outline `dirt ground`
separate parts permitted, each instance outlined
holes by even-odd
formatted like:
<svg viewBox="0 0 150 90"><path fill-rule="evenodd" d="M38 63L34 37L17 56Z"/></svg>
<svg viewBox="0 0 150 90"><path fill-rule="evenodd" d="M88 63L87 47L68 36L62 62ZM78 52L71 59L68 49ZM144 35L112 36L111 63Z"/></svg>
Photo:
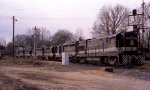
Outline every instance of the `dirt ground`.
<svg viewBox="0 0 150 90"><path fill-rule="evenodd" d="M67 66L63 66L60 62L46 61L32 60L31 58L30 60L26 59L18 59L13 62L13 60L9 58L5 58L1 60L0 61L0 90L149 90L150 88L150 66L149 62L144 65L145 66L130 68L114 68L113 67L114 71L113 73L104 71L105 67L101 67L92 65L76 64L71 64Z"/></svg>

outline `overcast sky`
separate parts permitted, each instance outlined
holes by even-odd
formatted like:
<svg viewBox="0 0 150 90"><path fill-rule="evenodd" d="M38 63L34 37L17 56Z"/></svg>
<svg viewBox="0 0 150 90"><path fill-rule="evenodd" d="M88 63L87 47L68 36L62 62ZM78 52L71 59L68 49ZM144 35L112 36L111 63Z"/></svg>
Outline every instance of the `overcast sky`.
<svg viewBox="0 0 150 90"><path fill-rule="evenodd" d="M142 2L142 0L0 0L0 37L4 37L7 41L11 41L12 37L12 16L15 16L18 21L16 23L15 34L24 34L28 28L33 28L34 26L41 27L45 27L53 34L59 29L66 29L72 31L70 32L75 32L78 28L82 28L83 30L84 35L86 38L90 38L91 36L91 32L93 24L96 19L97 15L102 7L105 5L109 6L109 5L113 6L119 4L120 4L127 7L131 10L140 6ZM146 4L149 0L145 0Z"/></svg>

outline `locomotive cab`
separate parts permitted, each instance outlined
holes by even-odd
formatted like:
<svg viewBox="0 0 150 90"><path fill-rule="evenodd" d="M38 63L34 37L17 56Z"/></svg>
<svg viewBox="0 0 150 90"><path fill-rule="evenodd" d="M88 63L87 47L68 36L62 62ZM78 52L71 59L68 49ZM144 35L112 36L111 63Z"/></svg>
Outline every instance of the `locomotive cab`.
<svg viewBox="0 0 150 90"><path fill-rule="evenodd" d="M129 32L126 32L118 34L116 38L116 47L117 45L119 55L120 63L124 65L139 65L143 64L144 60L143 56L141 52L140 46L138 33L133 31Z"/></svg>

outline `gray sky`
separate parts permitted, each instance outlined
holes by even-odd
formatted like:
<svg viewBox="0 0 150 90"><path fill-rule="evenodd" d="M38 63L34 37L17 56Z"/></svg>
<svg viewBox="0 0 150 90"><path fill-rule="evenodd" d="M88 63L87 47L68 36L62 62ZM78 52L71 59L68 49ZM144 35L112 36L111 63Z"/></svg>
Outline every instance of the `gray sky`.
<svg viewBox="0 0 150 90"><path fill-rule="evenodd" d="M117 4L120 4L125 6L132 10L132 9L136 8L140 6L142 2L142 0L0 0L0 37L4 37L7 41L10 41L12 38L12 16L15 16L18 21L16 23L15 34L24 34L28 28L33 28L34 26L41 27L46 27L52 34L56 32L59 29L66 29L71 31L72 32L77 32L75 31L79 28L82 28L83 30L84 35L86 38L90 38L91 37L91 33L90 33L94 22L96 19L97 15L99 12L101 7L105 5L109 5L113 6ZM146 4L149 0L145 0Z"/></svg>

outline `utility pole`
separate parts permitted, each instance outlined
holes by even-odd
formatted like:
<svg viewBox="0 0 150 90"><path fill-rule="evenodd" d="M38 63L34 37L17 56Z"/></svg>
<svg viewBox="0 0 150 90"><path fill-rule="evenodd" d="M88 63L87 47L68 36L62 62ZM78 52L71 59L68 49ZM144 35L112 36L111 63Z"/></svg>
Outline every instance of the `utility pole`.
<svg viewBox="0 0 150 90"><path fill-rule="evenodd" d="M145 16L144 9L145 5L144 0L142 2L142 47L144 47L144 31L145 33L144 26L144 14Z"/></svg>
<svg viewBox="0 0 150 90"><path fill-rule="evenodd" d="M36 59L36 29L37 29L35 25L34 32L34 59Z"/></svg>
<svg viewBox="0 0 150 90"><path fill-rule="evenodd" d="M15 18L15 16L13 16L13 60L15 60L15 41L14 37L15 31L15 21L17 21Z"/></svg>
<svg viewBox="0 0 150 90"><path fill-rule="evenodd" d="M34 36L33 34L34 38L34 59L36 60L37 57L36 56L37 42L37 30L40 30L38 29L37 29L36 25L34 29L33 27L34 31Z"/></svg>

